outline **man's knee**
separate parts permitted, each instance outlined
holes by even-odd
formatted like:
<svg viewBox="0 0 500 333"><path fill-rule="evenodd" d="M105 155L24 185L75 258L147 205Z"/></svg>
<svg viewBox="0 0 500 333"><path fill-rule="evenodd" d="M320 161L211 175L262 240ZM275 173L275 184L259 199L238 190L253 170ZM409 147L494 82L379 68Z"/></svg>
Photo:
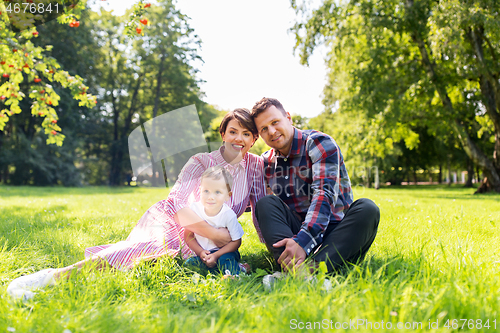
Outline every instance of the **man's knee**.
<svg viewBox="0 0 500 333"><path fill-rule="evenodd" d="M378 206L371 200L367 198L361 198L356 201L357 207L357 208L361 210L362 214L366 218L362 219L368 222L373 222L377 227L380 219L380 210Z"/></svg>
<svg viewBox="0 0 500 333"><path fill-rule="evenodd" d="M378 218L380 217L380 210L378 206L370 199L366 198L362 198L358 200L363 204L363 209L366 209L369 214Z"/></svg>

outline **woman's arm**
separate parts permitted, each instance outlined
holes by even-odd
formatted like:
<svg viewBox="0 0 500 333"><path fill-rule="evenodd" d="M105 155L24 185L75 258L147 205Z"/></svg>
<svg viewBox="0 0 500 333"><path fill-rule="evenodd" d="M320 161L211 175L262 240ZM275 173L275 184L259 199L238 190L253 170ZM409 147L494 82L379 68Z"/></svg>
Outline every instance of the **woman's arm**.
<svg viewBox="0 0 500 333"><path fill-rule="evenodd" d="M205 221L202 219L188 207L185 207L181 209L173 216L175 221L180 225L186 229L201 236L205 237L213 241L217 247L222 247L231 242L231 236L226 228L222 228L218 229L211 226Z"/></svg>

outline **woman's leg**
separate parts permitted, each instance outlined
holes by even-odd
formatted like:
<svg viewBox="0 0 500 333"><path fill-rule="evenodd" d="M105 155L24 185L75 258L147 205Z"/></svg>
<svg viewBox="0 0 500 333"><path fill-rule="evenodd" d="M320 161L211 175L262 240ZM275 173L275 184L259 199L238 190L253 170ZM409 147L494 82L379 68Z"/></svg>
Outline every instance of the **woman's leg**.
<svg viewBox="0 0 500 333"><path fill-rule="evenodd" d="M69 279L69 278L73 272L78 273L84 266L89 267L96 270L101 270L106 269L111 267L106 260L95 255L71 265L67 266L63 268L56 269L53 277L55 281L59 280L63 278Z"/></svg>

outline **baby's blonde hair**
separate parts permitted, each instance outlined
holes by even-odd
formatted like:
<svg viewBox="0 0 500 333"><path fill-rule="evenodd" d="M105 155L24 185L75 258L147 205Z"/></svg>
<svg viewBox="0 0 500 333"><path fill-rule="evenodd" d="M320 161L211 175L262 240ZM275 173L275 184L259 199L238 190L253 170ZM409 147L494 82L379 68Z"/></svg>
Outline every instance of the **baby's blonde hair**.
<svg viewBox="0 0 500 333"><path fill-rule="evenodd" d="M233 183L233 179L230 173L225 169L221 166L213 166L215 167L210 167L205 170L201 176L201 179L206 178L217 180L224 178L228 191L229 192L231 192L231 190Z"/></svg>

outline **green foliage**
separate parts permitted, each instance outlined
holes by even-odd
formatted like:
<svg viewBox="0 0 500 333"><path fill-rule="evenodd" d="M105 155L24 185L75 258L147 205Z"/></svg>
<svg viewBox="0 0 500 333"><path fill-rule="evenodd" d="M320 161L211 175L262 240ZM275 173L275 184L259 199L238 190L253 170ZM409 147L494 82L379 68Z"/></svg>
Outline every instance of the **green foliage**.
<svg viewBox="0 0 500 333"><path fill-rule="evenodd" d="M51 49L51 45L35 46L31 39L37 39L39 32L34 28L27 29L18 34L8 28L9 21L4 2L0 6L0 41L0 55L2 78L0 82L0 102L5 106L0 112L0 131L4 129L11 116L22 112L19 104L26 96L30 98L31 108L30 112L33 116L42 118L41 128L47 137L46 144L56 144L61 147L65 136L59 132L61 128L57 125L58 114L55 108L58 106L60 97L53 89L52 84L57 83L70 90L74 99L78 100L80 106L93 107L96 102L96 97L86 93L88 88L81 77L77 75L72 76L66 71L62 69L58 62L47 54ZM74 17L78 17L85 6L85 2L81 1L73 10L72 14L58 17L59 22L64 23ZM18 24L32 19L33 14L27 12ZM23 83L27 83L24 90L20 89Z"/></svg>
<svg viewBox="0 0 500 333"><path fill-rule="evenodd" d="M124 239L141 216L154 202L167 196L165 189L111 188L83 188L77 189L18 187L0 186L0 220L0 329L14 328L16 332L39 331L61 332L67 329L71 331L170 332L280 332L290 330L292 318L302 322L320 322L324 319L340 322L363 318L371 322L422 322L422 328L415 332L428 332L428 322L439 320L439 331L450 331L443 327L447 319L466 318L497 320L497 331L500 303L500 277L498 270L500 231L500 205L496 195L471 196L472 189L433 187L413 187L381 189L377 191L358 187L354 189L355 198L370 197L381 207L381 220L377 237L364 262L332 276L317 273L317 282L290 277L279 281L270 293L263 288L261 275L270 271L269 256L264 246L259 243L248 213L239 219L245 231L241 252L244 260L252 262L253 275L236 280L223 280L218 276L199 276L181 266L182 262L165 258L153 264L143 264L128 272L111 271L92 272L87 268L80 274L37 293L34 299L26 303L15 303L5 293L8 282L21 275L49 267L62 267L83 259L83 252L86 247L117 242ZM322 289L326 277L333 283L330 292ZM485 330L473 328L469 332L480 332Z"/></svg>
<svg viewBox="0 0 500 333"><path fill-rule="evenodd" d="M486 168L487 161L477 156L492 156L493 148L490 140L500 129L485 126L484 118L496 119L498 112L488 101L497 93L487 89L484 78L491 74L498 79L500 68L497 59L499 47L498 1L474 1L466 2L453 0L436 2L432 1L355 1L343 2L324 0L317 10L310 10L307 1L300 4L292 0L293 7L302 18L293 28L302 62L306 63L310 55L320 43L328 47L327 65L329 69L328 82L324 89L324 103L328 111L309 122L309 127L321 127L344 145L348 144L353 157L363 160L367 166L390 155L397 155L401 153L394 144L401 142L409 150L418 148L423 133L431 134L449 148L460 142L471 159ZM471 31L477 31L484 39L484 64L479 61L470 36ZM439 164L439 160L429 155L429 163ZM422 60L425 55L430 55L430 64ZM487 131L486 141L481 135ZM471 149L473 144L477 145L478 150ZM448 98L451 104L444 103Z"/></svg>
<svg viewBox="0 0 500 333"><path fill-rule="evenodd" d="M81 21L78 28L52 21L38 28L39 35L33 42L34 48L43 48L46 56L72 77L84 77L85 91L96 94L97 107L89 108L78 104L74 99L73 92L60 83L54 82L48 87L39 87L31 91L31 96L38 98L50 98L55 113L53 118L39 116L39 106L26 99L18 101L20 113L10 118L4 130L0 132L0 174L5 182L20 184L104 184L123 185L131 172L128 153L127 139L130 132L142 123L164 113L191 104L196 104L203 130L207 131L213 118L219 114L218 110L202 101L195 70L191 65L192 60L199 59L196 48L199 41L188 24L187 18L176 10L171 1L163 1L147 9L150 21L147 29L134 39L127 38L123 31L126 24L130 22L133 10L120 18L104 10L98 13L87 10L81 13ZM70 143L58 150L40 148L39 140L55 136L46 129L60 131L61 127ZM50 181L35 180L35 170L41 168L50 173ZM24 81L20 86L21 90L30 92L32 83ZM20 156L29 157L29 164L24 163ZM71 181L65 181L67 173L73 176ZM167 161L167 168L172 167L173 162ZM26 178L21 180L20 169Z"/></svg>

